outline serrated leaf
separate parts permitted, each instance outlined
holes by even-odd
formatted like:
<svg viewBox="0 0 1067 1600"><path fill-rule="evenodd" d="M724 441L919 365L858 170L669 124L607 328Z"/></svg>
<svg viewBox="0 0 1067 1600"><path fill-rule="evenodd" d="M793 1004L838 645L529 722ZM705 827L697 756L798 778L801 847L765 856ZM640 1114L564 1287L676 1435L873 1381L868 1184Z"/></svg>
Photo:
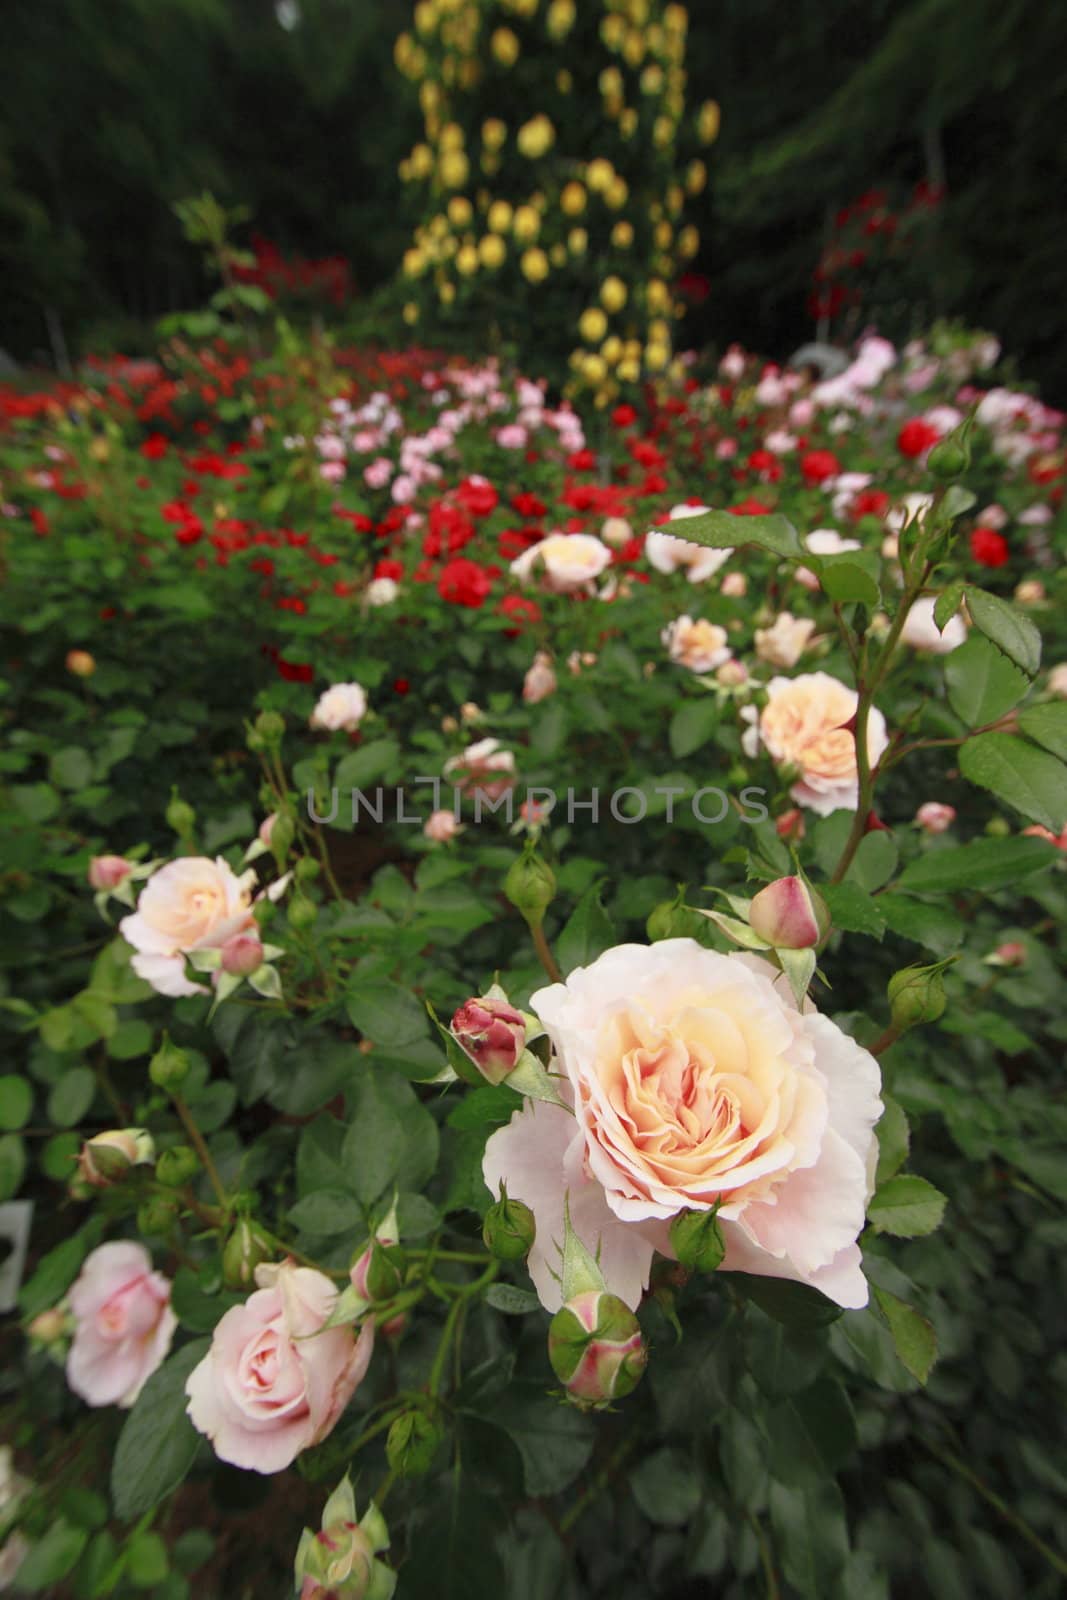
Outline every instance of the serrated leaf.
<svg viewBox="0 0 1067 1600"><path fill-rule="evenodd" d="M677 520L667 531L685 540L715 549L733 549L748 545L755 545L787 559L808 559L808 553L802 549L796 530L786 517L778 514L743 516L721 511L711 511Z"/></svg>
<svg viewBox="0 0 1067 1600"><path fill-rule="evenodd" d="M1033 622L1014 605L987 591L967 585L965 593L968 611L976 627L1013 662L1032 678L1039 670L1041 659L1041 637Z"/></svg>
<svg viewBox="0 0 1067 1600"><path fill-rule="evenodd" d="M948 586L936 599L933 613L935 625L942 634L950 619L958 613L964 595L964 585L962 581L956 581Z"/></svg>
<svg viewBox="0 0 1067 1600"><path fill-rule="evenodd" d="M823 558L819 564L818 575L822 589L831 600L839 604L858 603L873 607L879 604L881 597L878 581L859 561L846 555Z"/></svg>
<svg viewBox="0 0 1067 1600"><path fill-rule="evenodd" d="M947 656L944 667L949 703L965 724L974 727L994 722L1015 706L1029 690L1029 679L984 637L974 634Z"/></svg>
<svg viewBox="0 0 1067 1600"><path fill-rule="evenodd" d="M1044 840L1030 836L1011 839L981 839L968 844L929 851L908 866L896 882L895 890L918 894L951 892L962 889L990 892L1014 885L1022 878L1051 865L1059 857L1056 848Z"/></svg>
<svg viewBox="0 0 1067 1600"><path fill-rule="evenodd" d="M540 1301L537 1295L531 1291L509 1284L497 1283L490 1286L486 1294L487 1303L501 1313L508 1315L525 1315L540 1309Z"/></svg>
<svg viewBox="0 0 1067 1600"><path fill-rule="evenodd" d="M819 885L818 891L829 909L834 927L849 932L864 934L880 940L885 933L886 921L879 908L879 902L857 883L847 881L837 884Z"/></svg>
<svg viewBox="0 0 1067 1600"><path fill-rule="evenodd" d="M1019 715L1019 726L1026 735L1054 755L1067 761L1067 703L1043 703L1025 708Z"/></svg>
<svg viewBox="0 0 1067 1600"><path fill-rule="evenodd" d="M919 1237L934 1232L942 1220L947 1198L925 1179L915 1175L897 1175L880 1186L868 1205L868 1221L876 1232L907 1238Z"/></svg>
<svg viewBox="0 0 1067 1600"><path fill-rule="evenodd" d="M887 1290L875 1285L873 1289L874 1299L889 1328L898 1357L911 1375L924 1385L937 1358L937 1338L931 1323L911 1306Z"/></svg>
<svg viewBox="0 0 1067 1600"><path fill-rule="evenodd" d="M990 732L969 740L960 748L959 759L960 770L969 781L990 791L1026 817L1059 835L1067 823L1067 765L1048 752L1014 735Z"/></svg>
<svg viewBox="0 0 1067 1600"><path fill-rule="evenodd" d="M149 1379L130 1412L118 1440L112 1465L111 1490L116 1517L124 1521L134 1521L159 1503L180 1484L191 1467L201 1438L186 1414L185 1382L211 1346L207 1338L191 1342L168 1359Z"/></svg>

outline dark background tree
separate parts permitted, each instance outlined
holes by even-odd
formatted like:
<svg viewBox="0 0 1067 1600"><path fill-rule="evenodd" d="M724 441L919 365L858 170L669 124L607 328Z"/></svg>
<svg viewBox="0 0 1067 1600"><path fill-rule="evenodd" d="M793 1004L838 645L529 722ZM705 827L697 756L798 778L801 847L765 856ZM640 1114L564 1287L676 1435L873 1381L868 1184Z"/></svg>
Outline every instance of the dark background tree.
<svg viewBox="0 0 1067 1600"><path fill-rule="evenodd" d="M396 165L418 134L417 110L392 61L392 42L411 17L410 0L48 0L9 0L3 23L5 68L0 121L0 344L20 358L61 359L64 340L75 353L111 340L131 350L149 343L152 317L196 302L205 286L170 208L176 199L208 186L228 203L245 201L260 232L303 256L347 255L361 293L388 279L409 233ZM930 248L899 287L913 320L949 313L993 330L1053 400L1067 398L1067 324L1058 303L1067 260L1061 197L1067 192L1067 152L1061 107L1067 102L1067 9L1031 0L825 0L721 0L713 7L691 6L690 76L694 99L713 94L723 109L721 140L713 152L701 268L713 289L690 334L722 343L732 338L781 355L814 332L809 302L813 273L834 214L873 187L901 193L922 181L946 186Z"/></svg>

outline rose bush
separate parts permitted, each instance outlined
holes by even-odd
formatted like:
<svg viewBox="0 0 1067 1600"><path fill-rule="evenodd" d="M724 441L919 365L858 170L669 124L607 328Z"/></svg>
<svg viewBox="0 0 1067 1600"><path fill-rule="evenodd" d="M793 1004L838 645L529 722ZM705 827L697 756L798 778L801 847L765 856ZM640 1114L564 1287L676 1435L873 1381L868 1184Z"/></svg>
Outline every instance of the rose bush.
<svg viewBox="0 0 1067 1600"><path fill-rule="evenodd" d="M0 441L6 605L2 1023L11 1064L0 1078L0 1188L36 1205L3 1405L22 1479L10 1541L29 1592L201 1594L273 1585L292 1559L309 1595L337 1581L402 1595L679 1594L694 1585L808 1595L1055 1594L1062 1578L1053 1400L1059 1300L1064 811L1063 418L988 369L989 344L948 329L904 350L867 338L838 379L769 367L739 350L588 418L497 363L304 346L283 331L272 356L180 341L135 375L118 364L37 396L5 391Z"/></svg>

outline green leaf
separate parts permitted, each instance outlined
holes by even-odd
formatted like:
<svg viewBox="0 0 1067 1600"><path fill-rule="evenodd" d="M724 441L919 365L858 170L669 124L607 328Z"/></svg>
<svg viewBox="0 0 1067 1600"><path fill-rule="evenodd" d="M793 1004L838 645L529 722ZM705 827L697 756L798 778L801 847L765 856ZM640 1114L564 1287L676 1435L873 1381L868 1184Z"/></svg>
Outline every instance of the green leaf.
<svg viewBox="0 0 1067 1600"><path fill-rule="evenodd" d="M345 996L345 1005L350 1019L365 1037L385 1050L427 1037L428 1020L422 1003L408 990L395 983L379 980L371 982L356 974Z"/></svg>
<svg viewBox="0 0 1067 1600"><path fill-rule="evenodd" d="M353 1093L350 1124L343 1141L341 1157L346 1183L366 1206L372 1204L390 1184L412 1192L419 1192L437 1165L439 1132L432 1116L417 1099L409 1083L395 1071L380 1068L364 1072Z"/></svg>
<svg viewBox="0 0 1067 1600"><path fill-rule="evenodd" d="M17 1590L34 1593L51 1590L70 1574L84 1551L89 1535L86 1529L72 1526L65 1518L60 1517L52 1523L39 1541L33 1545L18 1569L16 1581Z"/></svg>
<svg viewBox="0 0 1067 1600"><path fill-rule="evenodd" d="M526 1492L533 1497L560 1493L583 1471L592 1453L596 1432L590 1419L571 1406L547 1403L543 1383L536 1386L515 1383L497 1398L486 1419L506 1432L518 1449L522 1459Z"/></svg>
<svg viewBox="0 0 1067 1600"><path fill-rule="evenodd" d="M964 586L963 581L957 581L950 584L936 599L934 609L934 623L942 634L947 624L958 612L963 598Z"/></svg>
<svg viewBox="0 0 1067 1600"><path fill-rule="evenodd" d="M71 790L83 789L91 783L93 776L93 761L85 750L78 747L67 747L54 752L49 763L49 780L59 788Z"/></svg>
<svg viewBox="0 0 1067 1600"><path fill-rule="evenodd" d="M898 1237L913 1238L931 1233L940 1225L946 1205L946 1197L925 1179L914 1175L897 1175L878 1188L868 1207L868 1221L877 1233L886 1233Z"/></svg>
<svg viewBox="0 0 1067 1600"><path fill-rule="evenodd" d="M25 1142L18 1133L11 1132L0 1135L0 1204L10 1200L17 1192L23 1180L27 1163Z"/></svg>
<svg viewBox="0 0 1067 1600"><path fill-rule="evenodd" d="M19 1294L19 1309L26 1321L32 1320L38 1313L55 1305L73 1282L88 1252L98 1241L103 1229L103 1218L97 1217L77 1232L63 1240L42 1258L32 1276L23 1286Z"/></svg>
<svg viewBox="0 0 1067 1600"><path fill-rule="evenodd" d="M447 1117L448 1126L458 1129L495 1128L506 1125L514 1113L522 1107L524 1099L504 1083L499 1085L474 1088L459 1099Z"/></svg>
<svg viewBox="0 0 1067 1600"><path fill-rule="evenodd" d="M0 1129L7 1131L14 1131L24 1127L31 1114L33 1101L33 1088L26 1078L13 1074L0 1076Z"/></svg>
<svg viewBox="0 0 1067 1600"><path fill-rule="evenodd" d="M667 1527L680 1527L686 1525L695 1513L703 1495L700 1473L693 1461L678 1449L662 1448L640 1461L629 1473L629 1486L641 1511L654 1524Z"/></svg>
<svg viewBox="0 0 1067 1600"><path fill-rule="evenodd" d="M60 797L54 788L44 783L30 785L14 785L8 791L9 797L17 810L26 819L35 823L43 823L52 819L59 812L61 804Z"/></svg>
<svg viewBox="0 0 1067 1600"><path fill-rule="evenodd" d="M1010 603L987 591L967 585L965 593L968 611L976 627L1005 655L1032 678L1039 670L1041 659L1041 639L1039 631L1027 616Z"/></svg>
<svg viewBox="0 0 1067 1600"><path fill-rule="evenodd" d="M555 940L555 952L557 960L565 975L577 967L587 966L606 950L617 942L615 929L601 901L599 884L593 883L585 892Z"/></svg>
<svg viewBox="0 0 1067 1600"><path fill-rule="evenodd" d="M822 1328L790 1327L755 1310L746 1320L746 1351L749 1369L762 1391L773 1399L785 1398L806 1389L815 1381L827 1359L828 1349L827 1335Z"/></svg>
<svg viewBox="0 0 1067 1600"><path fill-rule="evenodd" d="M358 1232L364 1225L363 1209L353 1195L342 1190L322 1189L309 1194L295 1203L289 1210L288 1217L295 1227L312 1234L327 1236Z"/></svg>
<svg viewBox="0 0 1067 1600"><path fill-rule="evenodd" d="M830 911L834 927L845 931L864 934L880 940L885 932L886 921L880 910L880 903L857 883L847 881L837 884L819 885L818 891Z"/></svg>
<svg viewBox="0 0 1067 1600"><path fill-rule="evenodd" d="M671 534L702 546L719 549L730 549L754 545L786 559L809 560L808 553L802 549L796 530L787 518L779 514L743 516L721 511L712 511L680 519L668 529Z"/></svg>
<svg viewBox="0 0 1067 1600"><path fill-rule="evenodd" d="M169 1358L149 1379L130 1412L118 1440L112 1465L111 1482L112 1499L116 1517L127 1522L136 1520L160 1502L182 1482L193 1463L201 1437L186 1415L185 1382L211 1346L207 1338L191 1342Z"/></svg>
<svg viewBox="0 0 1067 1600"><path fill-rule="evenodd" d="M1037 743L1062 759L1067 760L1067 703L1045 703L1025 708L1019 715L1019 723L1021 730Z"/></svg>
<svg viewBox="0 0 1067 1600"><path fill-rule="evenodd" d="M879 829L866 834L861 840L847 874L847 880L859 884L862 889L873 892L889 881L896 869L898 858L898 850L892 834L885 830Z"/></svg>
<svg viewBox="0 0 1067 1600"><path fill-rule="evenodd" d="M883 1092L884 1111L876 1127L879 1150L876 1183L882 1185L896 1174L907 1158L910 1142L910 1136L907 1117L899 1103L891 1096Z"/></svg>
<svg viewBox="0 0 1067 1600"><path fill-rule="evenodd" d="M784 1279L734 1272L724 1274L726 1280L770 1317L789 1326L801 1328L815 1328L824 1326L842 1316L842 1308L810 1286Z"/></svg>
<svg viewBox="0 0 1067 1600"><path fill-rule="evenodd" d="M854 557L843 555L820 558L818 569L819 580L824 593L833 601L840 604L857 602L872 607L878 606L881 598L879 584L874 575Z"/></svg>
<svg viewBox="0 0 1067 1600"><path fill-rule="evenodd" d="M974 727L994 722L1019 703L1030 687L1029 679L986 639L973 633L969 638L946 657L944 667L949 701L953 709L966 725Z"/></svg>
<svg viewBox="0 0 1067 1600"><path fill-rule="evenodd" d="M895 889L915 894L949 892L962 889L989 892L1015 885L1020 879L1052 864L1058 857L1057 848L1043 840L1029 836L1010 839L981 839L966 845L928 851L907 867L897 881Z"/></svg>
<svg viewBox="0 0 1067 1600"><path fill-rule="evenodd" d="M774 1482L770 1487L769 1510L776 1551L784 1576L805 1600L824 1600L835 1591L835 1586L849 1555L848 1533L842 1496L835 1484L827 1482L816 1488L793 1488Z"/></svg>
<svg viewBox="0 0 1067 1600"><path fill-rule="evenodd" d="M403 1594L413 1600L470 1600L474 1596L498 1597L507 1593L505 1575L496 1544L501 1522L495 1505L458 1467L438 1481L404 1565L402 1582Z"/></svg>
<svg viewBox="0 0 1067 1600"><path fill-rule="evenodd" d="M49 1095L47 1106L49 1121L60 1127L72 1127L81 1121L87 1113L96 1093L96 1080L92 1070L84 1066L68 1069L53 1087Z"/></svg>
<svg viewBox="0 0 1067 1600"><path fill-rule="evenodd" d="M510 1284L496 1283L491 1285L486 1295L487 1303L501 1313L508 1315L526 1315L539 1309L540 1301L537 1295L531 1291Z"/></svg>
<svg viewBox="0 0 1067 1600"><path fill-rule="evenodd" d="M943 958L953 953L963 941L964 923L947 905L927 903L904 894L885 893L878 896L876 903L879 912L889 930L900 937L917 942Z"/></svg>
<svg viewBox="0 0 1067 1600"><path fill-rule="evenodd" d="M1059 835L1067 823L1067 765L1049 753L1016 736L990 732L969 740L961 748L959 755L960 770L969 781L990 791L1027 817Z"/></svg>
<svg viewBox="0 0 1067 1600"><path fill-rule="evenodd" d="M397 763L401 750L396 740L384 737L362 745L342 758L334 772L333 785L340 791L339 804L342 817L349 812L351 806L350 791L365 788L381 779Z"/></svg>
<svg viewBox="0 0 1067 1600"><path fill-rule="evenodd" d="M911 1306L890 1292L875 1285L873 1291L875 1301L889 1328L898 1357L911 1375L924 1385L937 1358L937 1342L936 1335L930 1322Z"/></svg>
<svg viewBox="0 0 1067 1600"><path fill-rule="evenodd" d="M771 1453L770 1464L772 1475L778 1482L800 1488L817 1488L823 1480L833 1477L853 1453L856 1443L855 1420L846 1393L840 1384L828 1378L821 1378L813 1385L776 1406L768 1415L767 1422Z"/></svg>
<svg viewBox="0 0 1067 1600"><path fill-rule="evenodd" d="M681 759L693 753L710 739L718 726L720 718L718 704L713 696L708 695L703 698L683 701L672 717L669 727L669 743L672 754L676 759Z"/></svg>
<svg viewBox="0 0 1067 1600"><path fill-rule="evenodd" d="M154 1588L166 1578L169 1564L166 1544L159 1535L151 1531L143 1531L135 1536L129 1543L126 1550L126 1575L135 1588Z"/></svg>

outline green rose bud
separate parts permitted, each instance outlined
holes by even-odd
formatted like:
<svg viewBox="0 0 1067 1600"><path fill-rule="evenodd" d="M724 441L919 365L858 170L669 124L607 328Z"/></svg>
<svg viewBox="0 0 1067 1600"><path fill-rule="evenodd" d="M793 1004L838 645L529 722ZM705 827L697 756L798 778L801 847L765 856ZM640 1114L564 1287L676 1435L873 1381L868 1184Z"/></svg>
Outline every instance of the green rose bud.
<svg viewBox="0 0 1067 1600"><path fill-rule="evenodd" d="M289 924L295 931L305 931L315 924L318 913L318 909L314 902L302 894L298 894L293 897L288 907L287 916Z"/></svg>
<svg viewBox="0 0 1067 1600"><path fill-rule="evenodd" d="M176 788L172 792L172 797L165 810L165 819L168 825L179 838L185 839L191 836L196 820L196 813L188 803L181 799Z"/></svg>
<svg viewBox="0 0 1067 1600"><path fill-rule="evenodd" d="M917 1025L935 1021L944 1013L946 1002L941 965L925 967L909 967L895 973L889 981L887 989L890 1006L892 1027L898 1035Z"/></svg>
<svg viewBox="0 0 1067 1600"><path fill-rule="evenodd" d="M969 420L941 440L929 451L926 463L932 475L942 482L951 482L960 478L969 467L971 458L967 435L970 425Z"/></svg>
<svg viewBox="0 0 1067 1600"><path fill-rule="evenodd" d="M533 1244L536 1232L535 1218L529 1207L520 1201L509 1199L505 1193L488 1209L483 1226L483 1239L486 1247L495 1258L502 1261L515 1261L525 1258Z"/></svg>
<svg viewBox="0 0 1067 1600"><path fill-rule="evenodd" d="M166 1187L178 1188L189 1182L198 1173L200 1162L195 1152L190 1146L181 1145L162 1151L158 1158L156 1166L156 1177L158 1182Z"/></svg>
<svg viewBox="0 0 1067 1600"><path fill-rule="evenodd" d="M277 1252L269 1237L254 1223L242 1217L235 1225L223 1249L222 1262L223 1279L228 1288L239 1290L249 1289L253 1285L255 1270L259 1264L273 1259Z"/></svg>
<svg viewBox="0 0 1067 1600"><path fill-rule="evenodd" d="M297 881L301 883L315 881L320 875L322 870L319 862L313 858L305 856L299 859L294 870Z"/></svg>
<svg viewBox="0 0 1067 1600"><path fill-rule="evenodd" d="M163 1236L169 1232L177 1219L177 1208L172 1201L162 1196L156 1196L144 1202L138 1209L136 1219L138 1231L145 1236Z"/></svg>
<svg viewBox="0 0 1067 1600"><path fill-rule="evenodd" d="M389 1300L398 1293L403 1284L406 1258L399 1244L385 1242L378 1240L371 1248L364 1281L364 1291L368 1299L375 1303L381 1303Z"/></svg>
<svg viewBox="0 0 1067 1600"><path fill-rule="evenodd" d="M165 1035L161 1047L151 1059L149 1065L149 1076L154 1085L171 1093L177 1093L188 1075L190 1068L189 1058L184 1051L173 1045Z"/></svg>
<svg viewBox="0 0 1067 1600"><path fill-rule="evenodd" d="M670 1227L670 1243L679 1262L683 1267L702 1272L713 1272L721 1265L725 1252L725 1243L715 1210L700 1211L687 1210L674 1217Z"/></svg>
<svg viewBox="0 0 1067 1600"><path fill-rule="evenodd" d="M266 747L276 747L281 743L285 730L285 720L279 713L267 710L260 713L254 725L254 729Z"/></svg>
<svg viewBox="0 0 1067 1600"><path fill-rule="evenodd" d="M394 1420L388 1432L386 1443L386 1454L389 1467L403 1477L420 1476L429 1470L443 1438L443 1431L437 1422L423 1409L414 1409L403 1413Z"/></svg>
<svg viewBox="0 0 1067 1600"><path fill-rule="evenodd" d="M554 873L536 851L529 846L510 868L504 881L504 894L530 924L539 925L543 919L544 912L555 896L556 882Z"/></svg>
<svg viewBox="0 0 1067 1600"><path fill-rule="evenodd" d="M687 938L700 939L705 921L695 910L684 904L684 896L680 893L675 899L659 903L649 915L646 924L646 934L651 943L673 938Z"/></svg>
<svg viewBox="0 0 1067 1600"><path fill-rule="evenodd" d="M630 1393L641 1379L647 1363L647 1351L636 1316L620 1298L597 1288L577 1293L553 1318L549 1328L548 1349L550 1362L569 1398L584 1409L600 1409Z"/></svg>
<svg viewBox="0 0 1067 1600"><path fill-rule="evenodd" d="M284 867L296 833L296 825L291 813L281 812L274 819L270 833L269 848L280 871Z"/></svg>

